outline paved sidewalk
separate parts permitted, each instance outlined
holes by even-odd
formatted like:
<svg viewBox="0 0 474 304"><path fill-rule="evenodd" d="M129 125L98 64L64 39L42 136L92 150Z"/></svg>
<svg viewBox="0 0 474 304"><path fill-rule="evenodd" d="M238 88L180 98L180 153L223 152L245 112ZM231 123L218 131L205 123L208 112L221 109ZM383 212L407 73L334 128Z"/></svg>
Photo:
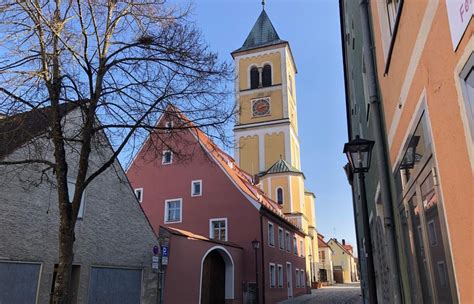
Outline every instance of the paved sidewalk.
<svg viewBox="0 0 474 304"><path fill-rule="evenodd" d="M302 303L309 304L361 304L363 303L361 291L360 287L360 283L349 283L347 284L337 284L330 286L325 287L318 289L313 289L311 294L304 295L296 298L280 302L280 304L298 304Z"/></svg>

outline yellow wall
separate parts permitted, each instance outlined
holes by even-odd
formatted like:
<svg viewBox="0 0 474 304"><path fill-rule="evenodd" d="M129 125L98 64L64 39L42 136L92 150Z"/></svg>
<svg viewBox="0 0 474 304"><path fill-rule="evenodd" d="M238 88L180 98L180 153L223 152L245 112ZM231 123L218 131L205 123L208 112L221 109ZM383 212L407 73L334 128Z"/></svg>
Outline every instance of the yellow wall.
<svg viewBox="0 0 474 304"><path fill-rule="evenodd" d="M315 227L316 227L316 224L314 216L314 199L313 195L309 194L310 193L305 193L304 198L305 196L305 214L308 220L310 226Z"/></svg>
<svg viewBox="0 0 474 304"><path fill-rule="evenodd" d="M304 209L301 208L302 203L301 198L305 199L303 195L301 195L301 191L304 191L304 183L303 179L301 175L297 175L295 176L290 176L291 182L292 202L293 208L293 212L299 212L303 213Z"/></svg>
<svg viewBox="0 0 474 304"><path fill-rule="evenodd" d="M249 136L240 138L239 145L239 149L240 167L245 171L251 174L255 174L259 172L259 159L258 155L259 149L259 145L258 136Z"/></svg>
<svg viewBox="0 0 474 304"><path fill-rule="evenodd" d="M265 169L267 170L281 158L285 158L285 153L284 132L278 132L280 133L265 134L264 140L265 150Z"/></svg>
<svg viewBox="0 0 474 304"><path fill-rule="evenodd" d="M272 51L268 54L260 55L257 57L250 57L239 60L239 89L242 90L250 89L250 83L249 79L250 71L250 65L255 65L258 67L263 67L264 62L271 62L272 66L272 84L281 84L281 56L279 52Z"/></svg>
<svg viewBox="0 0 474 304"><path fill-rule="evenodd" d="M269 92L240 96L239 123L244 124L262 122L270 120L281 119L283 118L283 110L282 95L281 90L274 90ZM270 97L270 115L258 117L253 117L252 108L252 100L265 97Z"/></svg>
<svg viewBox="0 0 474 304"><path fill-rule="evenodd" d="M265 192L276 202L276 189L280 186L283 190L283 212L286 213L290 212L290 195L288 189L289 189L288 184L288 178L285 176L266 175L262 178L260 182L264 185Z"/></svg>

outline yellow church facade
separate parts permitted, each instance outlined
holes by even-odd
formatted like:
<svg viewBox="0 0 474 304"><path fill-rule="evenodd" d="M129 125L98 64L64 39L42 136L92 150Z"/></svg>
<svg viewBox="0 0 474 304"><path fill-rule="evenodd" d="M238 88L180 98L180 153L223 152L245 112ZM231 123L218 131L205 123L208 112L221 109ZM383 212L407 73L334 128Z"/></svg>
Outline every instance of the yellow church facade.
<svg viewBox="0 0 474 304"><path fill-rule="evenodd" d="M315 195L305 188L305 177L301 169L300 152L300 144L298 136L297 105L295 77L297 73L296 65L288 42L280 39L264 9L242 46L232 53L235 65L236 76L235 85L235 96L238 109L234 131L234 137L236 145L234 156L241 169L257 177L260 188L282 207L283 212L306 233L304 248L308 282L315 282L318 277L318 245L315 214Z"/></svg>

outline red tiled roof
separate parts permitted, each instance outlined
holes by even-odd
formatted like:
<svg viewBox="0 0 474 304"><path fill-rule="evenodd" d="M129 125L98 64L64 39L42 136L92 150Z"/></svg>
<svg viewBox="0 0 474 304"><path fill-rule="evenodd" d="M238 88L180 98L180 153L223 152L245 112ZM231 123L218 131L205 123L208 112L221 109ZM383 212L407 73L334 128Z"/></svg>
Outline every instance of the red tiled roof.
<svg viewBox="0 0 474 304"><path fill-rule="evenodd" d="M318 247L322 248L323 247L329 247L329 245L324 241L324 237L320 234L318 232Z"/></svg>
<svg viewBox="0 0 474 304"><path fill-rule="evenodd" d="M237 164L233 158L221 149L199 128L180 111L177 107L169 106L167 111L180 118L201 144L220 166L230 178L245 195L252 200L260 204L285 221L289 224L300 230L292 221L283 214L281 206L266 195L264 191L252 182L252 176L241 169Z"/></svg>

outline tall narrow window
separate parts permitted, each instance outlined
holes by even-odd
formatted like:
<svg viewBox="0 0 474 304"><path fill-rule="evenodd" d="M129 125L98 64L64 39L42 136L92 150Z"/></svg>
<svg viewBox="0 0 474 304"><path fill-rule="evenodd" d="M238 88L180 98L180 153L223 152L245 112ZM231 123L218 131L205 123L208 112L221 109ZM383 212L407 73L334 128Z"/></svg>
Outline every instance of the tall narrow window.
<svg viewBox="0 0 474 304"><path fill-rule="evenodd" d="M270 65L266 65L263 67L262 78L262 85L263 87L267 87L272 85L272 70Z"/></svg>
<svg viewBox="0 0 474 304"><path fill-rule="evenodd" d="M277 270L278 284L278 288L282 288L283 286L283 266L281 265L277 265Z"/></svg>
<svg viewBox="0 0 474 304"><path fill-rule="evenodd" d="M304 243L302 239L300 239L300 256L303 257L304 257Z"/></svg>
<svg viewBox="0 0 474 304"><path fill-rule="evenodd" d="M284 234L283 229L279 227L278 230L278 236L279 246L280 250L284 250Z"/></svg>
<svg viewBox="0 0 474 304"><path fill-rule="evenodd" d="M293 251L295 255L298 255L297 240L297 238L295 237L293 237Z"/></svg>
<svg viewBox="0 0 474 304"><path fill-rule="evenodd" d="M285 248L287 252L290 252L291 250L291 243L290 234L287 230L285 233Z"/></svg>
<svg viewBox="0 0 474 304"><path fill-rule="evenodd" d="M271 263L269 264L270 280L270 288L275 288L276 286L276 273L275 264Z"/></svg>
<svg viewBox="0 0 474 304"><path fill-rule="evenodd" d="M251 89L255 89L259 87L260 80L259 79L259 72L257 67L252 67L250 73L250 79Z"/></svg>
<svg viewBox="0 0 474 304"><path fill-rule="evenodd" d="M275 242L274 233L274 227L273 223L269 222L268 223L268 242L269 246L274 246Z"/></svg>
<svg viewBox="0 0 474 304"><path fill-rule="evenodd" d="M283 204L283 190L282 188L278 188L277 191L277 203L281 205Z"/></svg>
<svg viewBox="0 0 474 304"><path fill-rule="evenodd" d="M295 271L296 287L299 288L300 286L300 278L299 269L296 268Z"/></svg>

